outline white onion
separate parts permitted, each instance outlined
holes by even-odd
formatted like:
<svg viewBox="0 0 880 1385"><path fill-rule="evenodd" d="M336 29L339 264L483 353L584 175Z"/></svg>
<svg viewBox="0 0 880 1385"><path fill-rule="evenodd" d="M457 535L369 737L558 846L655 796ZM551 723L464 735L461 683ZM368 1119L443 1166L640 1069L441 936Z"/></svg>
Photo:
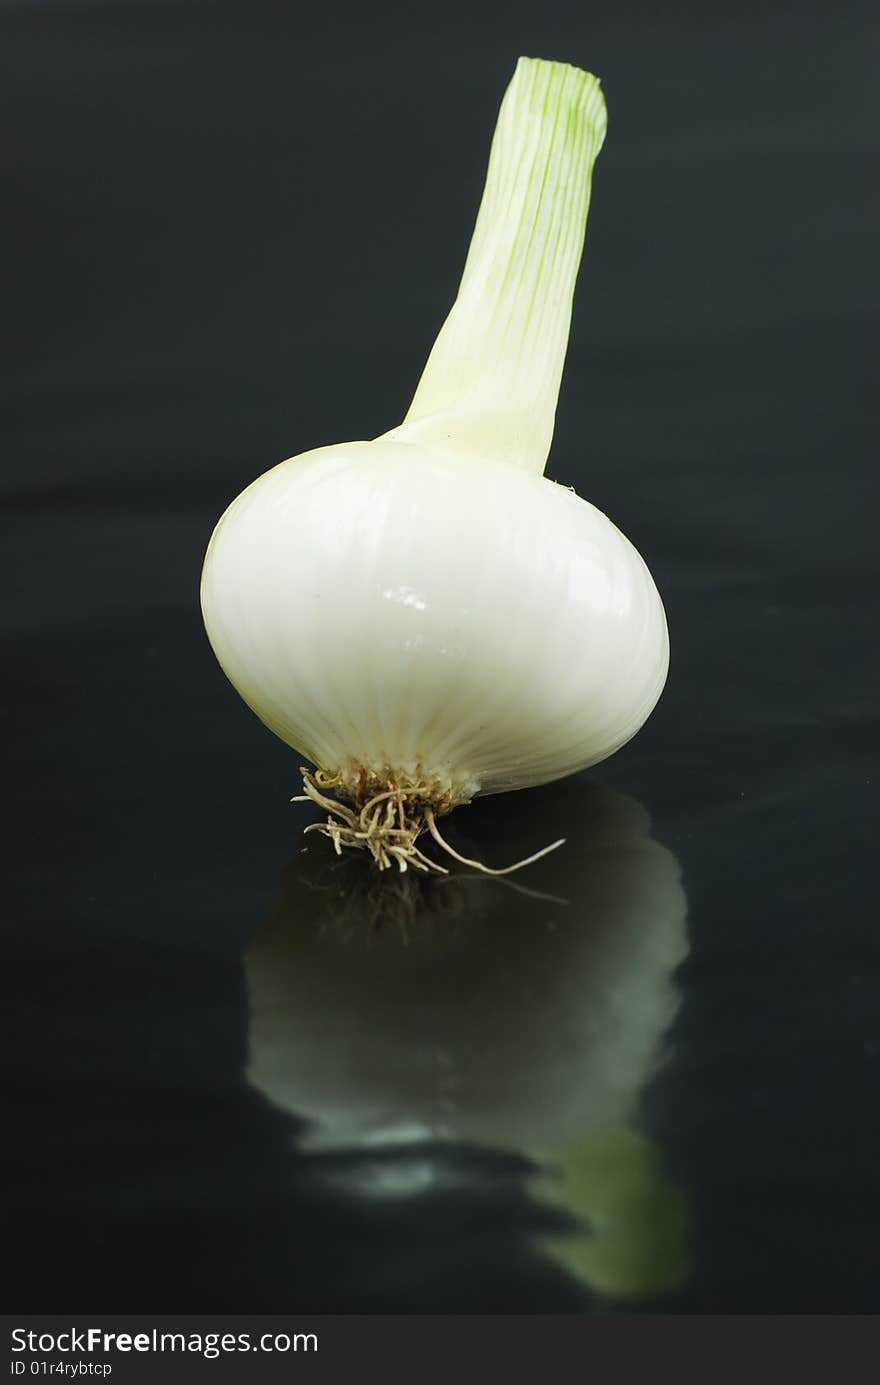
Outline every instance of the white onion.
<svg viewBox="0 0 880 1385"><path fill-rule="evenodd" d="M443 845L435 818L477 795L522 788L560 778L606 758L637 732L660 696L668 666L668 639L662 602L642 558L609 519L573 492L544 477L589 202L592 166L604 136L605 108L596 78L564 65L521 58L500 112L480 214L458 297L435 345L406 420L380 439L322 447L283 462L251 484L228 508L211 537L200 595L206 628L219 662L243 698L269 728L318 768L305 774L306 792L329 810L325 830L337 846L367 846L381 867L439 869L415 844L426 829Z"/></svg>

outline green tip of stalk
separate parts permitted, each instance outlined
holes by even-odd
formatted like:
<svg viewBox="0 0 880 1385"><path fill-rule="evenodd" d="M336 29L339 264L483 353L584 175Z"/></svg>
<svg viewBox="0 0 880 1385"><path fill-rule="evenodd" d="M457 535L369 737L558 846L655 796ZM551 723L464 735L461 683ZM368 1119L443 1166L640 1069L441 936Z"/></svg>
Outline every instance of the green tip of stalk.
<svg viewBox="0 0 880 1385"><path fill-rule="evenodd" d="M567 64L522 57L502 102L491 149L485 188L457 299L437 338L404 423L387 436L459 452L472 452L542 473L549 452L590 199L592 169L604 139L608 118L598 78Z"/></svg>

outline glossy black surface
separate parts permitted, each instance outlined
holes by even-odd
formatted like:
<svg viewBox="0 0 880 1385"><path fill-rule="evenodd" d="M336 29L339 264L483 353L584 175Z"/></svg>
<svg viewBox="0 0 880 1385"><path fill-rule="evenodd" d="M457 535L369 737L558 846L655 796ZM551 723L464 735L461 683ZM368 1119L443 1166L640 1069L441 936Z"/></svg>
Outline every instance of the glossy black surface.
<svg viewBox="0 0 880 1385"><path fill-rule="evenodd" d="M4 5L3 82L13 207L2 228L8 354L4 372L5 721L8 736L4 970L11 1223L4 1240L10 1310L96 1311L876 1311L880 985L873 869L877 762L875 518L868 338L876 304L868 9L752 6L597 9L509 7L481 20L397 12L311 15L253 4ZM379 896L355 866L336 871L323 841L300 855L296 758L256 722L223 679L200 628L197 578L211 526L233 495L276 459L321 443L380 432L400 418L463 264L497 103L519 51L566 59L602 73L612 119L598 174L550 472L608 512L644 553L667 604L674 660L665 697L640 737L588 777L461 811L457 841L499 862L540 845L564 821L570 846L508 885L466 881Z"/></svg>

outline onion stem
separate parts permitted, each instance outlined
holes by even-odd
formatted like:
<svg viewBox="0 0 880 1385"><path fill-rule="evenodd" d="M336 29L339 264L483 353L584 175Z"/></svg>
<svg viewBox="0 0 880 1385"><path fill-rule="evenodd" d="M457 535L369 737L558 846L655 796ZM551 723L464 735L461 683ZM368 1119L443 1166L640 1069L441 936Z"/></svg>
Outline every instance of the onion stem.
<svg viewBox="0 0 880 1385"><path fill-rule="evenodd" d="M548 456L570 326L574 288L582 255L591 190L592 169L606 133L606 109L598 78L564 63L521 58L502 103L492 144L485 188L457 298L436 340L404 422L385 437L500 460L541 474Z"/></svg>

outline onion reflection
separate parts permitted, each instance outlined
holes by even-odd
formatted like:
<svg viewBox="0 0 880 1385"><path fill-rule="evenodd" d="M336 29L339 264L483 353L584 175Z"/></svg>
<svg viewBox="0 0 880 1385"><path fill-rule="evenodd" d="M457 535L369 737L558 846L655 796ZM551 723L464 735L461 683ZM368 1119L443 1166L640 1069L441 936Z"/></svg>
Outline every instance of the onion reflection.
<svg viewBox="0 0 880 1385"><path fill-rule="evenodd" d="M458 842L464 851L493 861L533 850L536 821L547 836L567 835L567 846L511 883L464 875L436 880L411 875L379 877L359 860L338 861L321 848L302 855L288 873L282 896L246 956L251 1018L249 1079L269 1100L313 1122L305 1143L316 1149L350 1149L404 1142L460 1141L524 1153L541 1164L540 1195L564 1209L584 1230L555 1240L552 1254L580 1279L611 1296L646 1295L672 1287L682 1276L684 1212L680 1194L665 1180L657 1151L636 1126L639 1097L661 1057L662 1041L679 1004L674 973L686 954L686 901L675 857L650 837L648 814L634 801L578 778L528 794L528 820L518 816L517 795L459 813L475 840Z"/></svg>

